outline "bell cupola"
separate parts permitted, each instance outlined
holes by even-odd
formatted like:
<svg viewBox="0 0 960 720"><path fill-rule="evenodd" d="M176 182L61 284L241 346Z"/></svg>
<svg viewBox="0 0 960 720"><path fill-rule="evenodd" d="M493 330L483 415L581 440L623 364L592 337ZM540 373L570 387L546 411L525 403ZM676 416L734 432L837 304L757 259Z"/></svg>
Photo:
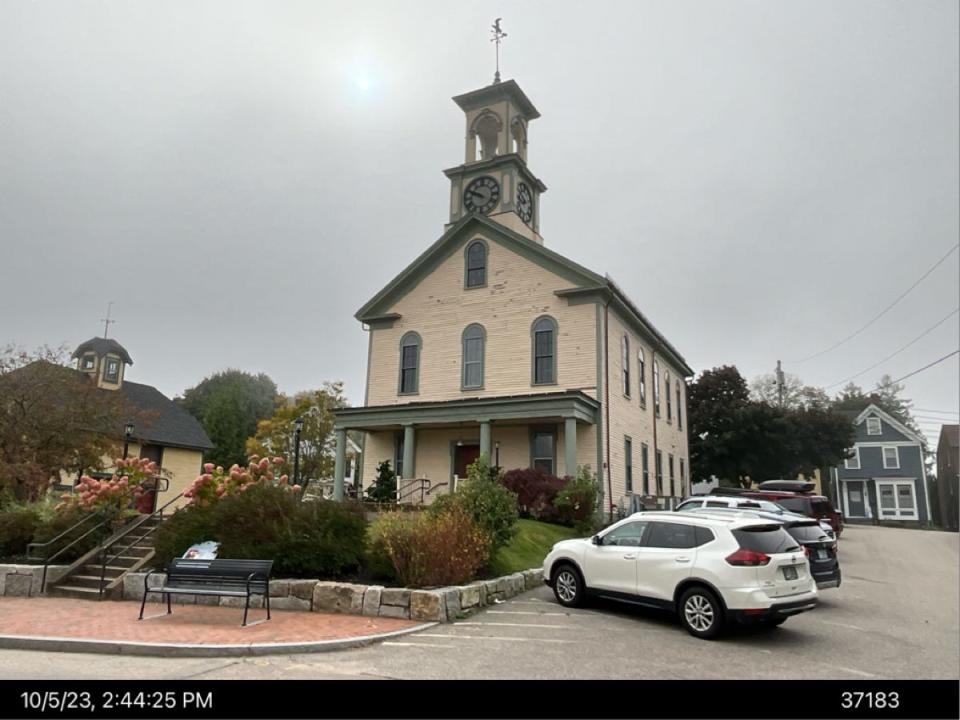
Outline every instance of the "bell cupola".
<svg viewBox="0 0 960 720"><path fill-rule="evenodd" d="M71 357L77 360L76 369L88 375L95 382L97 386L106 389L119 389L122 385L126 365L132 365L133 361L127 351L114 339L94 337L78 346Z"/></svg>

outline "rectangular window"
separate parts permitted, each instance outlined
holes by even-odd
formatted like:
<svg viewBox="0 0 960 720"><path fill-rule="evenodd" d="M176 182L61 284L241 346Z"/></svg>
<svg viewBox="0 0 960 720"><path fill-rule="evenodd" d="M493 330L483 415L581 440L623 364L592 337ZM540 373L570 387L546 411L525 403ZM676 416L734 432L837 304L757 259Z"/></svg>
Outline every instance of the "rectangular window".
<svg viewBox="0 0 960 720"><path fill-rule="evenodd" d="M622 340L622 351L621 355L622 369L623 394L629 398L630 396L630 362L629 339L625 334Z"/></svg>
<svg viewBox="0 0 960 720"><path fill-rule="evenodd" d="M845 469L860 469L861 465L859 447L853 447L854 454L852 456L845 459Z"/></svg>
<svg viewBox="0 0 960 720"><path fill-rule="evenodd" d="M395 473L398 478L402 478L403 476L404 435L402 431L395 436L395 446L394 463Z"/></svg>
<svg viewBox="0 0 960 720"><path fill-rule="evenodd" d="M534 384L547 384L555 382L553 347L554 343L553 330L542 330L535 332L534 337L535 353Z"/></svg>
<svg viewBox="0 0 960 720"><path fill-rule="evenodd" d="M95 366L95 355L90 354L83 357L82 369L87 370L92 370Z"/></svg>
<svg viewBox="0 0 960 720"><path fill-rule="evenodd" d="M883 467L886 469L896 469L900 468L899 451L899 447L893 446L895 447L883 447Z"/></svg>
<svg viewBox="0 0 960 720"><path fill-rule="evenodd" d="M641 447L642 476L643 492L644 495L649 495L649 450L647 444L643 443Z"/></svg>
<svg viewBox="0 0 960 720"><path fill-rule="evenodd" d="M646 400L645 363L645 357L642 348L638 350L638 383L640 404L641 408L645 408Z"/></svg>
<svg viewBox="0 0 960 720"><path fill-rule="evenodd" d="M666 406L666 419L669 424L672 420L672 402L670 390L670 382L668 378L665 382Z"/></svg>
<svg viewBox="0 0 960 720"><path fill-rule="evenodd" d="M418 345L406 345L402 349L401 389L401 393L412 393L417 392L417 365Z"/></svg>
<svg viewBox="0 0 960 720"><path fill-rule="evenodd" d="M870 417L866 419L867 431L867 435L878 435L882 434L882 428L880 419L876 417Z"/></svg>
<svg viewBox="0 0 960 720"><path fill-rule="evenodd" d="M686 490L687 486L685 465L685 461L682 457L680 460L679 458L680 480L681 485L680 490L680 495L683 496L688 494Z"/></svg>
<svg viewBox="0 0 960 720"><path fill-rule="evenodd" d="M554 475L555 451L555 437L553 432L547 431L536 431L532 434L531 445L532 467L550 475Z"/></svg>
<svg viewBox="0 0 960 720"><path fill-rule="evenodd" d="M104 372L104 380L108 382L114 383L118 382L119 376L119 369L120 365L119 360L112 358L108 358Z"/></svg>
<svg viewBox="0 0 960 720"><path fill-rule="evenodd" d="M659 496L663 496L663 462L662 451L659 450L656 452L655 465L656 494Z"/></svg>
<svg viewBox="0 0 960 720"><path fill-rule="evenodd" d="M676 496L675 487L675 479L674 470L675 466L674 461L674 457L671 453L668 456L668 466L670 489L670 496L674 497Z"/></svg>
<svg viewBox="0 0 960 720"><path fill-rule="evenodd" d="M625 456L625 487L627 493L633 493L632 463L632 439L626 436L624 440Z"/></svg>
<svg viewBox="0 0 960 720"><path fill-rule="evenodd" d="M681 409L682 405L681 400L681 395L680 384L678 381L676 389L676 414L678 426L679 431L683 429L682 420Z"/></svg>

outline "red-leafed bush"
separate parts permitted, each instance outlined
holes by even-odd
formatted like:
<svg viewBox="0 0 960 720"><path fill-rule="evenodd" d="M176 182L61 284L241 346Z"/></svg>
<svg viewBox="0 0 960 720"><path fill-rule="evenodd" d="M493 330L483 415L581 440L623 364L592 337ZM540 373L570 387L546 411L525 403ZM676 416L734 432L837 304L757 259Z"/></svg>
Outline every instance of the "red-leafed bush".
<svg viewBox="0 0 960 720"><path fill-rule="evenodd" d="M511 470L503 475L501 481L504 486L517 495L518 501L518 509L521 516L544 521L554 521L558 519L558 511L555 505L556 498L561 489L567 484L567 479L559 478L537 469L528 468Z"/></svg>

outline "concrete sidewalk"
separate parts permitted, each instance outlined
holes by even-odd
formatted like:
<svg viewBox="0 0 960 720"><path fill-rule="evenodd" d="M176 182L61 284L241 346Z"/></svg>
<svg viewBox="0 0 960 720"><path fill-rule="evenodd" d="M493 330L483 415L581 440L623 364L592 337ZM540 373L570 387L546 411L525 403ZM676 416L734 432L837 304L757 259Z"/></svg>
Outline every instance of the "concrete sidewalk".
<svg viewBox="0 0 960 720"><path fill-rule="evenodd" d="M148 603L143 621L138 620L139 603L112 601L96 602L71 598L0 598L0 648L135 654L171 656L226 656L325 651L359 646L426 628L435 624L390 618L275 610L267 622L265 610L251 609L247 627L241 627L243 608L173 604L173 614L167 615L165 604Z"/></svg>

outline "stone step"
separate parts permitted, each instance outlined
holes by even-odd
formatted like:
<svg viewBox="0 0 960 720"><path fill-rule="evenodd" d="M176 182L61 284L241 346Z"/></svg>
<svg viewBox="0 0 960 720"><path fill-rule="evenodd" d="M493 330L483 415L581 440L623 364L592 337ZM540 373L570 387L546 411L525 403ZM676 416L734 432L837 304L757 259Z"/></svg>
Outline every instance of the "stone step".
<svg viewBox="0 0 960 720"><path fill-rule="evenodd" d="M101 585L101 579L99 574L75 574L70 576L65 580L73 587L81 587L86 588L90 587L98 589ZM108 581L113 578L107 578Z"/></svg>
<svg viewBox="0 0 960 720"><path fill-rule="evenodd" d="M124 566L116 565L107 565L105 568L105 578L112 579L126 572L129 568ZM99 577L104 567L98 564L88 564L83 566L82 570L84 575L91 575Z"/></svg>
<svg viewBox="0 0 960 720"><path fill-rule="evenodd" d="M101 597L99 588L94 588L66 585L57 585L50 588L48 594L59 597L68 597L91 600L97 600Z"/></svg>

